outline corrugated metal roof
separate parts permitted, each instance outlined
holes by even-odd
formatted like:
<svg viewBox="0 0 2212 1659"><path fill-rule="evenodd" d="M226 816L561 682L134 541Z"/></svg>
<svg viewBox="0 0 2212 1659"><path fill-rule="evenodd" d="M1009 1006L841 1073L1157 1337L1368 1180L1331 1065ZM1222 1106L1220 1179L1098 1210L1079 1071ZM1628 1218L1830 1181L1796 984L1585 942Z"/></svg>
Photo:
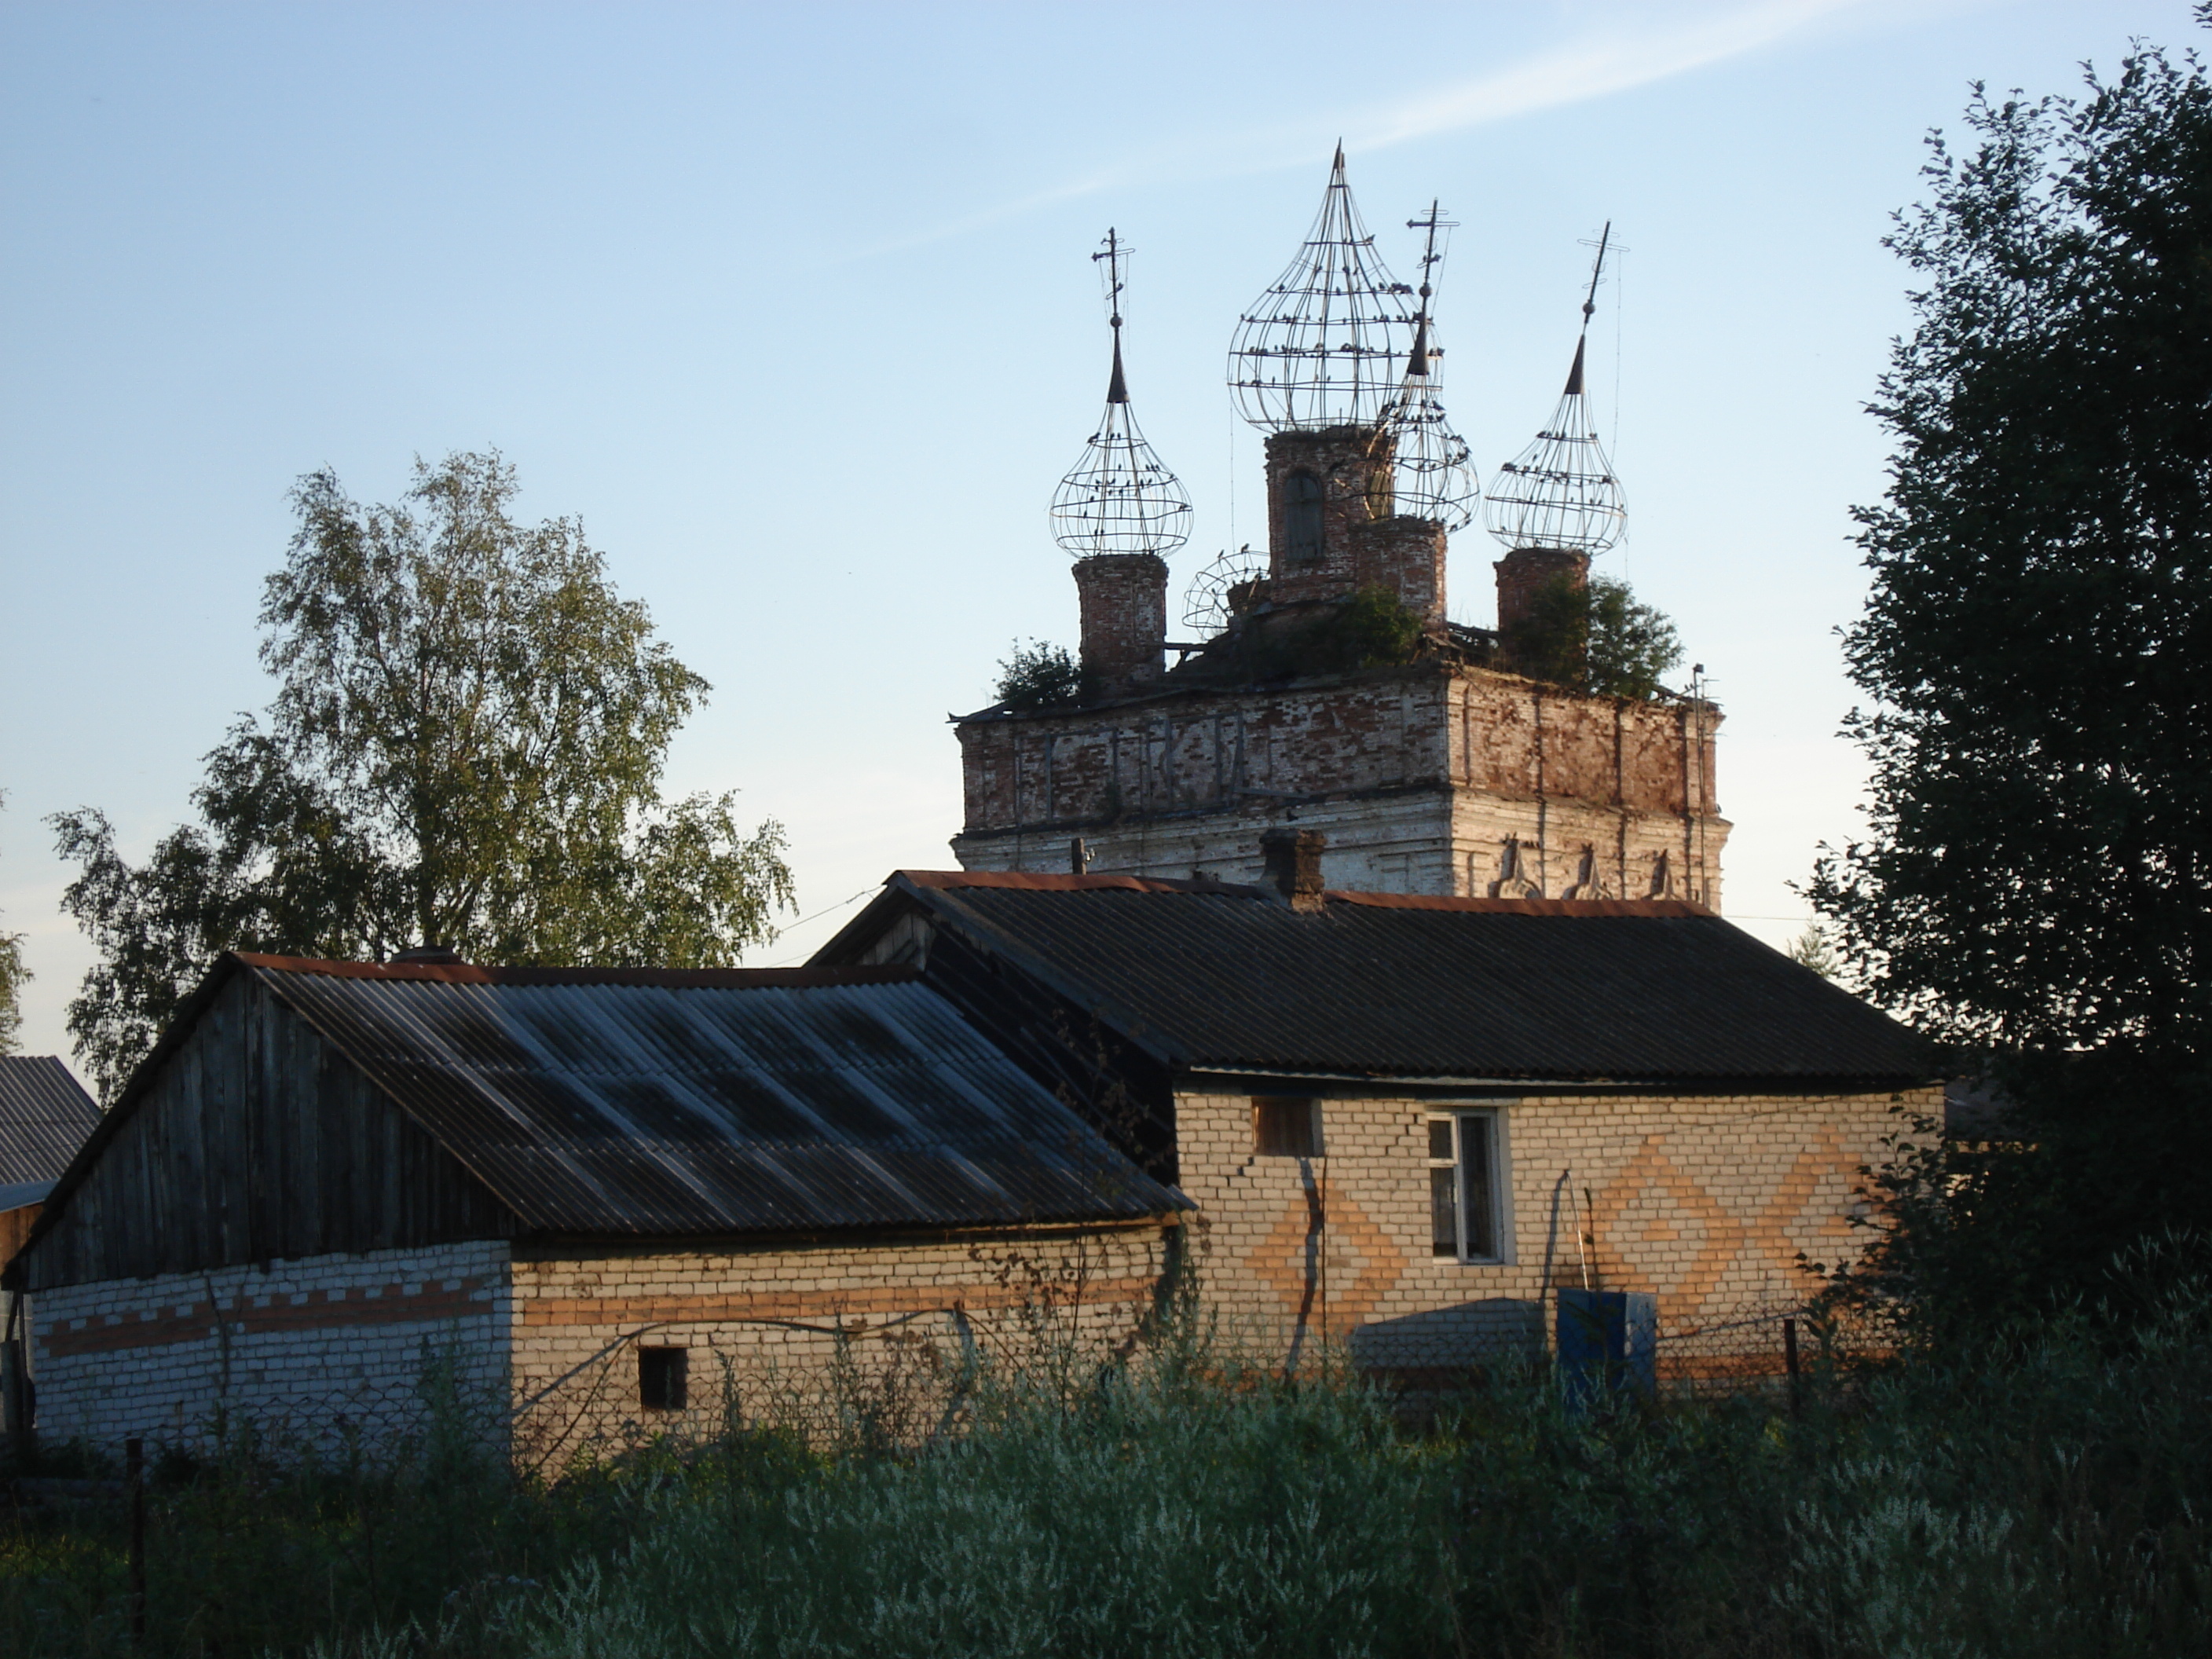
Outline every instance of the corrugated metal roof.
<svg viewBox="0 0 2212 1659"><path fill-rule="evenodd" d="M100 1109L60 1059L52 1056L0 1055L0 1187L54 1182L100 1119Z"/></svg>
<svg viewBox="0 0 2212 1659"><path fill-rule="evenodd" d="M647 1236L1036 1223L1139 1218L1186 1207L998 1052L936 994L902 972L605 972L312 963L248 956L239 959L435 1137L534 1230Z"/></svg>
<svg viewBox="0 0 2212 1659"><path fill-rule="evenodd" d="M901 872L890 885L978 942L1031 972L1171 1066L1334 1075L1547 1080L1928 1079L1939 1069L1931 1047L1884 1014L1698 906L1674 902L1423 899L1413 896L1330 893L1322 908L1300 913L1260 888L1125 878ZM887 906L858 920L816 959L837 961L895 913Z"/></svg>

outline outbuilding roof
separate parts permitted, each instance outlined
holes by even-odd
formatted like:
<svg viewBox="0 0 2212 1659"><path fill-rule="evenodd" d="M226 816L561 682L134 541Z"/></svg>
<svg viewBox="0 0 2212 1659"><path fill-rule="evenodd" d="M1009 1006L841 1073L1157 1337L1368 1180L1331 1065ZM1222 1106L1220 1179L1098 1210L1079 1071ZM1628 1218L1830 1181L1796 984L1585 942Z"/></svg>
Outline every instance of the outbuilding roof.
<svg viewBox="0 0 2212 1659"><path fill-rule="evenodd" d="M898 872L876 902L816 956L818 964L861 960L902 914L916 908L1066 998L1162 1062L1179 1070L1479 1081L1789 1083L1925 1080L1941 1069L1931 1046L1887 1016L1701 907L1684 902L1451 898L1329 891L1316 907L1296 910L1272 890L1199 880L988 872Z"/></svg>
<svg viewBox="0 0 2212 1659"><path fill-rule="evenodd" d="M361 964L234 953L225 957L118 1103L122 1116L228 976L250 973L425 1129L532 1230L558 1234L720 1235L908 1226L932 1228L1137 1218L1187 1207L1000 1054L943 999L902 969L710 970L508 969L437 963Z"/></svg>
<svg viewBox="0 0 2212 1659"><path fill-rule="evenodd" d="M60 1059L52 1056L0 1055L0 1208L9 1207L10 1189L34 1187L57 1180L101 1117L98 1106ZM21 1197L18 1202L36 1202L36 1197Z"/></svg>

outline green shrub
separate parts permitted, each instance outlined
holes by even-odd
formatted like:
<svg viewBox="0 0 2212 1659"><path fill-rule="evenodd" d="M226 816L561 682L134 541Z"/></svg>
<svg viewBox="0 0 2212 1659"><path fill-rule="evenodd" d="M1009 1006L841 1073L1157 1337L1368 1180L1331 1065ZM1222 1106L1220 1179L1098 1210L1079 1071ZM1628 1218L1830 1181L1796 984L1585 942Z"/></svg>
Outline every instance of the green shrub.
<svg viewBox="0 0 2212 1659"><path fill-rule="evenodd" d="M1563 574L1546 584L1533 596L1527 616L1505 638L1507 652L1516 669L1530 677L1593 695L1650 699L1661 691L1663 677L1679 665L1684 654L1674 623L1662 612L1636 599L1626 581L1595 575L1585 584Z"/></svg>
<svg viewBox="0 0 2212 1659"><path fill-rule="evenodd" d="M1529 1659L1802 1656L1802 1659L2154 1659L2212 1649L2212 1297L2200 1279L2164 1273L2158 1303L2130 1322L2071 1315L1971 1359L1916 1353L1856 1372L1816 1365L1794 1412L1778 1394L1570 1412L1543 1375L1501 1379L1422 1428L1336 1365L1290 1382L1179 1329L1151 1352L1084 1370L987 1358L964 1392L958 1431L897 1440L860 1431L815 1445L773 1421L737 1420L702 1441L653 1440L548 1485L423 1455L395 1466L279 1464L243 1443L167 1474L149 1503L150 1644L159 1654L313 1653L325 1659L626 1659L626 1656L1529 1656ZM25 1659L129 1653L120 1506L0 1519L0 1651Z"/></svg>
<svg viewBox="0 0 2212 1659"><path fill-rule="evenodd" d="M1025 710L1076 705L1093 696L1093 676L1079 666L1066 648L1032 640L1025 647L1018 640L1013 643L1008 658L1001 660L994 689L999 702L1009 708Z"/></svg>
<svg viewBox="0 0 2212 1659"><path fill-rule="evenodd" d="M1417 659L1424 646L1423 617L1388 589L1372 585L1362 587L1346 599L1304 618L1285 618L1253 640L1247 648L1245 667L1254 678L1263 680L1405 665Z"/></svg>

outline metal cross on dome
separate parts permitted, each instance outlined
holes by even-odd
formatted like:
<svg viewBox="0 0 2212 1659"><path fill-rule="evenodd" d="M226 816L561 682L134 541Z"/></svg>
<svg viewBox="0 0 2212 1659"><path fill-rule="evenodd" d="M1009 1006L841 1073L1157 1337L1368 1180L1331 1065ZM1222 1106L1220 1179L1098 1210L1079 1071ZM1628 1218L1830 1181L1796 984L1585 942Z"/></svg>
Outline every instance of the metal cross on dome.
<svg viewBox="0 0 2212 1659"><path fill-rule="evenodd" d="M1443 352L1434 338L1431 301L1443 258L1439 235L1456 227L1433 200L1426 216L1407 222L1407 228L1425 231L1413 341L1396 395L1384 409L1378 426L1392 446L1394 510L1400 514L1432 520L1454 531L1471 523L1480 493L1468 445L1450 426L1441 401L1440 359Z"/></svg>
<svg viewBox="0 0 2212 1659"><path fill-rule="evenodd" d="M1180 481L1164 466L1137 427L1130 406L1121 351L1123 270L1132 251L1111 227L1098 252L1091 256L1100 266L1113 341L1111 368L1104 413L1074 468L1060 482L1050 507L1055 540L1062 549L1079 557L1133 554L1165 555L1185 543L1192 509Z"/></svg>
<svg viewBox="0 0 2212 1659"><path fill-rule="evenodd" d="M1612 243L1609 221L1599 240L1572 364L1561 398L1548 424L1516 459L1501 466L1489 492L1486 517L1489 532L1509 549L1553 548L1589 554L1601 553L1618 542L1625 528L1625 500L1587 408L1584 385L1587 331L1595 310L1595 298Z"/></svg>

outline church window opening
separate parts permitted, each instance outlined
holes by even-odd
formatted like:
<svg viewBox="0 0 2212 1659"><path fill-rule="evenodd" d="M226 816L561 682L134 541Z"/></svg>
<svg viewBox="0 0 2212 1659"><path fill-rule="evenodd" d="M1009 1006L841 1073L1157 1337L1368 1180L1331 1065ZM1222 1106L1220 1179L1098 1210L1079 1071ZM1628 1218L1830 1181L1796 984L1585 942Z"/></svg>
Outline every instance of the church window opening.
<svg viewBox="0 0 2212 1659"><path fill-rule="evenodd" d="M1287 562L1295 564L1316 563L1323 557L1323 491L1320 477L1311 471L1301 468L1290 473L1285 482L1285 512Z"/></svg>

